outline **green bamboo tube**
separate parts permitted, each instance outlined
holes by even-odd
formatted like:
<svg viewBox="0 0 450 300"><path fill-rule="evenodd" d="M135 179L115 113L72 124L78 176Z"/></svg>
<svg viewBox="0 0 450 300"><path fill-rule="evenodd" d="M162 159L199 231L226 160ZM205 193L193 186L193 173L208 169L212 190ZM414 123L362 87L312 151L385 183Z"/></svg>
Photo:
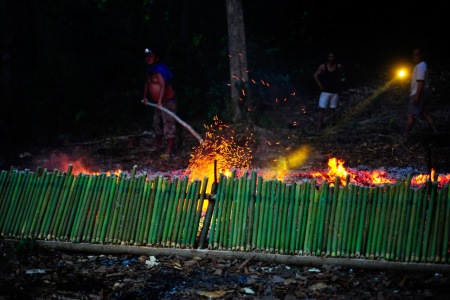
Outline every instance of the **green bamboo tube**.
<svg viewBox="0 0 450 300"><path fill-rule="evenodd" d="M27 199L29 193L32 188L31 183L32 178L31 173L27 170L23 170L24 176L22 183L21 191L16 200L16 211L13 215L9 224L9 228L7 231L9 236L15 238L19 235L19 228L23 221L22 218L25 207L27 204L25 200Z"/></svg>
<svg viewBox="0 0 450 300"><path fill-rule="evenodd" d="M297 248L297 244L299 237L300 224L300 220L299 216L300 214L299 210L301 198L302 189L304 188L305 184L303 183L296 183L294 189L293 187L293 191L292 224L292 228L291 233L289 253L292 254L296 253L299 249Z"/></svg>
<svg viewBox="0 0 450 300"><path fill-rule="evenodd" d="M315 187L310 190L311 193L309 201L308 213L307 218L305 238L304 250L306 255L310 255L312 251L311 247L312 247L313 232L315 228L314 224L315 226L314 220L316 215L316 211L317 205L319 198L319 192L315 191Z"/></svg>
<svg viewBox="0 0 450 300"><path fill-rule="evenodd" d="M176 193L179 191L180 186L178 177L173 177L172 182L173 186L171 190L170 195L167 202L167 216L165 219L164 225L163 227L164 229L162 237L161 245L166 247L170 246L169 236L171 232L171 223L173 223L174 219L174 205Z"/></svg>
<svg viewBox="0 0 450 300"><path fill-rule="evenodd" d="M278 187L276 195L275 205L274 216L273 215L274 221L273 242L271 248L271 252L278 253L280 253L280 247L281 225L283 222L283 217L282 213L283 207L283 201L285 188L285 184L284 183L280 181L278 185Z"/></svg>
<svg viewBox="0 0 450 300"><path fill-rule="evenodd" d="M392 233L393 225L392 209L394 205L394 199L396 190L399 190L396 188L400 183L398 182L394 185L390 185L385 193L386 197L385 210L386 214L385 214L383 234L382 239L380 255L380 258L385 259L387 254L388 248L388 244L391 237L390 231Z"/></svg>
<svg viewBox="0 0 450 300"><path fill-rule="evenodd" d="M122 216L124 201L126 192L125 192L127 184L129 184L129 180L128 180L123 176L119 176L118 180L117 193L115 197L114 205L114 209L112 213L111 225L108 229L107 233L108 239L108 243L117 244L117 236L120 229L120 219Z"/></svg>
<svg viewBox="0 0 450 300"><path fill-rule="evenodd" d="M187 235L189 231L188 227L190 222L191 216L191 212L197 188L198 179L196 179L190 183L189 186L188 192L186 196L185 201L183 213L181 220L183 220L181 222L180 233L177 242L177 248L185 248L186 244Z"/></svg>
<svg viewBox="0 0 450 300"><path fill-rule="evenodd" d="M149 242L148 237L150 233L151 216L153 215L154 200L155 200L157 190L157 186L159 179L159 177L155 177L157 178L152 178L149 183L149 194L148 192L149 197L147 201L148 201L148 210L146 213L147 217L146 217L143 235L143 244L148 246ZM176 222L175 225L177 224Z"/></svg>
<svg viewBox="0 0 450 300"><path fill-rule="evenodd" d="M400 196L399 203L399 215L398 234L395 240L396 245L395 258L396 261L402 261L404 258L404 242L403 244L404 238L405 226L409 199L410 195L409 196L410 188L410 179L411 181L410 174L405 182L403 192Z"/></svg>
<svg viewBox="0 0 450 300"><path fill-rule="evenodd" d="M442 237L439 232L440 225L443 225L442 219L442 215L445 211L445 207L442 207L442 194L444 193L437 189L436 194L437 192L435 210L433 214L433 218L431 222L432 223L430 243L430 250L428 253L427 262L435 262L436 256L436 248L442 246L438 244L442 241L441 239ZM440 257L439 258L440 261Z"/></svg>
<svg viewBox="0 0 450 300"><path fill-rule="evenodd" d="M161 203L161 212L160 212L158 225L156 241L156 245L159 246L161 245L164 228L164 222L167 217L168 206L168 202L173 189L175 189L174 184L173 186L173 181L168 180L164 192ZM188 228L184 228L185 230L189 230Z"/></svg>
<svg viewBox="0 0 450 300"><path fill-rule="evenodd" d="M443 263L447 263L450 261L449 257L450 247L450 188L448 188L448 192L444 199L446 203L445 223L443 227L445 229L444 231L444 235L442 248L441 253L441 262Z"/></svg>
<svg viewBox="0 0 450 300"><path fill-rule="evenodd" d="M51 206L52 198L56 186L58 181L59 173L57 170L53 170L55 171L51 172L51 176L49 184L44 197L43 203L40 210L39 217L35 230L35 234L34 237L39 239L43 238L43 231L47 224L45 223L48 221L48 217L49 207Z"/></svg>
<svg viewBox="0 0 450 300"><path fill-rule="evenodd" d="M341 244L339 248L340 252L339 256L346 257L347 255L347 249L348 235L350 231L350 217L352 200L354 188L353 186L349 184L349 180L348 178L346 185L345 184L346 195L343 202L344 207L343 211L344 221L342 233L342 236L340 240Z"/></svg>
<svg viewBox="0 0 450 300"><path fill-rule="evenodd" d="M244 181L244 197L242 202L242 206L240 222L239 247L239 251L245 251L248 243L248 238L251 233L248 222L250 205L250 200L252 192L251 189L255 190L252 183L253 178L249 179L246 174Z"/></svg>
<svg viewBox="0 0 450 300"><path fill-rule="evenodd" d="M14 196L17 192L19 190L20 184L23 178L23 172L14 171L12 177L11 184L8 188L8 191L4 200L4 206L2 206L0 223L1 233L2 237L7 235L8 220L9 222L11 221L7 219L13 214L16 204L14 200Z"/></svg>
<svg viewBox="0 0 450 300"><path fill-rule="evenodd" d="M189 248L193 247L193 244L195 240L197 234L196 229L197 226L195 224L197 217L196 217L201 196L200 188L202 187L202 181L198 180L197 180L195 185L195 189L192 196L192 204L188 211L189 211L189 219L187 223L186 232L186 234L184 240L184 247Z"/></svg>
<svg viewBox="0 0 450 300"><path fill-rule="evenodd" d="M66 205L73 181L74 176L72 175L73 166L70 164L64 176L65 177L61 193L60 199L58 200L58 204L55 213L55 218L53 218L50 230L51 230L51 234L50 239L55 240L59 238L60 232L60 224L66 208Z"/></svg>
<svg viewBox="0 0 450 300"><path fill-rule="evenodd" d="M173 225L175 218L177 207L177 205L180 193L181 183L180 179L178 177L174 177L172 181L173 181L173 187L171 191L167 205L167 216L165 220L164 229L162 240L161 244L166 247L170 247L172 240L172 235Z"/></svg>
<svg viewBox="0 0 450 300"><path fill-rule="evenodd" d="M348 257L350 257L354 255L352 245L354 233L357 221L355 216L358 205L357 202L359 190L357 186L353 184L350 185L351 191L350 203L349 210L349 219L350 221L348 227L348 233L346 237L347 241L345 247L344 249L343 247L343 256Z"/></svg>
<svg viewBox="0 0 450 300"><path fill-rule="evenodd" d="M350 174L347 174L346 179L346 181L342 189L343 190L342 201L341 212L339 217L341 221L341 225L338 242L337 245L337 250L336 255L341 258L342 252L344 238L344 234L346 233L346 226L348 225L346 217L348 206L349 189L350 178Z"/></svg>
<svg viewBox="0 0 450 300"><path fill-rule="evenodd" d="M325 241L323 241L324 245L326 245L326 256L330 256L332 251L331 252L333 237L333 233L335 229L334 227L335 223L336 212L338 193L339 192L340 178L339 176L336 176L334 186L330 188L330 199L329 204L331 208L329 216L329 218L327 218L327 222L326 231L323 237L327 237Z"/></svg>
<svg viewBox="0 0 450 300"><path fill-rule="evenodd" d="M248 203L248 207L245 211L248 217L247 225L246 246L245 250L247 251L251 251L252 249L253 237L253 233L254 229L256 231L253 226L253 219L256 212L255 211L255 204L257 188L257 175L256 171L253 170L251 173L251 178L249 184L250 184L249 189L249 198L247 202Z"/></svg>
<svg viewBox="0 0 450 300"><path fill-rule="evenodd" d="M57 216L54 214L56 214L60 196L66 177L64 174L57 174L55 181L55 186L49 202L48 207L40 234L39 233L39 238L45 238L48 240L52 240L51 233L51 227L55 220Z"/></svg>
<svg viewBox="0 0 450 300"><path fill-rule="evenodd" d="M200 229L199 226L200 226L200 222L203 211L202 210L204 203L206 194L206 190L208 185L208 177L205 176L202 183L201 188L200 197L195 212L195 217L193 225L193 233L189 242L189 247L192 248L197 246L198 248L199 241L198 241Z"/></svg>
<svg viewBox="0 0 450 300"><path fill-rule="evenodd" d="M398 240L400 239L402 224L401 225L402 218L404 202L404 195L406 187L406 181L403 181L401 186L400 187L400 191L397 195L397 204L395 220L394 231L394 235L392 240L391 253L391 258L392 260L396 260L396 255L398 247Z"/></svg>
<svg viewBox="0 0 450 300"><path fill-rule="evenodd" d="M279 208L281 203L280 198L281 196L282 182L277 180L276 183L276 188L273 194L271 195L272 199L272 229L270 235L269 251L270 253L274 253L277 246L276 244L276 240L278 232L279 222Z"/></svg>
<svg viewBox="0 0 450 300"><path fill-rule="evenodd" d="M215 209L213 213L211 226L210 233L210 239L209 245L210 249L219 249L221 242L221 238L225 234L224 229L219 226L225 223L220 221L222 217L223 209L224 204L225 206L226 200L227 190L226 186L229 185L230 180L223 174L220 174L219 178L219 182L217 188L215 204Z"/></svg>
<svg viewBox="0 0 450 300"><path fill-rule="evenodd" d="M239 230L239 224L240 212L242 200L242 195L243 175L236 180L236 188L234 192L234 196L232 210L232 215L230 235L231 245L231 250L237 250L238 248L237 244L238 240Z"/></svg>
<svg viewBox="0 0 450 300"><path fill-rule="evenodd" d="M21 238L21 229L26 220L24 219L26 215L27 208L30 202L30 196L33 192L35 185L35 174L32 172L27 172L27 175L25 179L24 192L23 196L22 196L19 204L18 205L18 212L16 215L16 219L13 221L14 225L12 233L12 237L17 238Z"/></svg>
<svg viewBox="0 0 450 300"><path fill-rule="evenodd" d="M261 216L259 220L258 227L259 229L257 237L257 245L256 250L259 251L263 250L266 248L265 239L266 241L267 227L268 220L267 207L268 207L267 202L268 194L270 190L270 187L271 181L264 181L260 184L262 185L260 209L260 216Z"/></svg>
<svg viewBox="0 0 450 300"><path fill-rule="evenodd" d="M173 241L171 245L172 247L176 247L180 246L178 245L177 244L180 238L180 233L183 229L180 229L184 212L184 206L186 202L186 198L190 187L189 182L186 182L183 186L181 192L178 202L174 225L175 225L173 232Z"/></svg>
<svg viewBox="0 0 450 300"><path fill-rule="evenodd" d="M124 230L125 230L126 214L129 203L128 201L127 201L130 189L130 186L132 182L131 178L125 177L123 179L124 182L122 191L123 192L118 195L120 205L119 207L116 226L114 228L114 233L113 244L121 244L122 242L122 238Z"/></svg>
<svg viewBox="0 0 450 300"><path fill-rule="evenodd" d="M286 206L287 223L284 231L285 241L284 253L292 253L291 248L292 247L291 232L294 230L293 225L293 221L295 197L295 192L296 186L295 182L290 185L287 185Z"/></svg>
<svg viewBox="0 0 450 300"><path fill-rule="evenodd" d="M76 216L71 236L71 241L77 243L82 241L82 236L87 217L87 213L89 210L91 197L96 183L98 178L98 176L86 175L88 178L86 187L83 191L81 195L80 202Z"/></svg>
<svg viewBox="0 0 450 300"><path fill-rule="evenodd" d="M219 241L221 241L219 244L219 249L231 250L232 244L231 225L232 227L233 218L232 211L235 204L234 200L237 183L235 178L236 174L234 169L231 176L227 181L227 185L224 185L225 193L222 213L221 213L223 221L220 224Z"/></svg>
<svg viewBox="0 0 450 300"><path fill-rule="evenodd" d="M17 181L19 178L19 172L16 170L11 169L10 172L9 179L5 187L5 190L3 194L0 209L0 229L2 230L2 234L4 234L3 229L4 231L4 223L8 215L9 207L11 204L12 195L16 187Z"/></svg>
<svg viewBox="0 0 450 300"><path fill-rule="evenodd" d="M37 203L38 193L42 187L43 180L40 175L40 172L34 172L32 175L33 179L32 181L33 183L30 191L28 197L24 200L25 205L22 220L22 222L19 227L19 234L20 238L28 238L28 232L32 222L32 215L34 215L35 207L37 207Z"/></svg>
<svg viewBox="0 0 450 300"><path fill-rule="evenodd" d="M236 224L238 220L239 214L238 215L239 208L241 188L241 182L240 178L236 178L235 181L233 192L232 205L230 209L231 215L230 223L229 244L229 249L232 250L236 250L236 233L237 229L236 228Z"/></svg>
<svg viewBox="0 0 450 300"><path fill-rule="evenodd" d="M186 246L186 241L188 240L189 228L191 224L193 207L195 207L194 203L198 197L199 183L200 181L197 179L191 182L186 200L184 212L182 219L182 229L180 233L178 243L178 247L185 248Z"/></svg>
<svg viewBox="0 0 450 300"><path fill-rule="evenodd" d="M186 227L186 221L188 218L188 212L190 201L192 197L193 192L195 188L194 183L190 182L187 187L187 189L182 198L182 199L179 212L179 216L178 221L180 225L179 226L176 235L175 243L175 247L178 248L182 247L184 235L186 230L185 225Z"/></svg>
<svg viewBox="0 0 450 300"><path fill-rule="evenodd" d="M311 194L311 189L315 188L316 180L313 180L305 183L305 187L302 192L302 196L299 209L300 214L299 227L299 237L297 242L297 246L298 252L301 256L305 252L304 249L306 230L308 220L308 216L309 206Z"/></svg>
<svg viewBox="0 0 450 300"><path fill-rule="evenodd" d="M331 219L331 215L333 207L333 201L334 188L327 183L326 187L324 191L325 203L324 210L324 215L321 221L322 225L320 237L319 236L322 250L322 256L331 256L330 248L332 247L327 247L327 241L331 239L329 239L328 235L332 230L332 225L330 225Z"/></svg>
<svg viewBox="0 0 450 300"><path fill-rule="evenodd" d="M83 240L87 242L95 243L98 235L97 231L98 229L98 221L100 217L101 219L103 213L102 208L104 205L104 198L108 184L106 173L102 173L98 175L98 180L94 194L92 198L90 211L88 212L89 218L83 234Z"/></svg>
<svg viewBox="0 0 450 300"><path fill-rule="evenodd" d="M190 197L187 213L187 218L185 224L183 238L182 243L182 247L190 247L190 241L194 239L195 241L196 232L193 231L196 211L198 205L199 193L200 193L201 181L197 179L194 182L194 187Z"/></svg>
<svg viewBox="0 0 450 300"><path fill-rule="evenodd" d="M136 240L135 245L140 246L144 244L144 234L146 221L147 217L146 213L148 209L148 201L150 188L150 182L147 177L147 173L144 173L143 177L143 181L142 194L140 198L141 204L141 209L139 213L138 221L138 225L136 233Z"/></svg>
<svg viewBox="0 0 450 300"><path fill-rule="evenodd" d="M245 207L247 206L248 194L248 177L247 179L248 173L249 172L245 171L241 178L242 178L241 189L241 195L239 203L238 214L237 230L236 235L236 250L241 251L245 250L244 249L245 243L244 239L245 233Z"/></svg>
<svg viewBox="0 0 450 300"><path fill-rule="evenodd" d="M288 252L289 238L287 230L290 224L289 205L289 200L291 196L291 185L289 184L284 184L284 191L283 204L281 228L281 236L279 250L280 248L280 254L284 254Z"/></svg>
<svg viewBox="0 0 450 300"><path fill-rule="evenodd" d="M132 192L132 202L130 208L132 208L130 215L131 220L130 225L126 231L126 236L125 240L128 241L128 244L132 245L141 242L137 240L138 236L136 234L138 230L140 219L139 214L140 216L142 202L141 197L143 193L143 188L146 177L141 175L137 176L135 175L137 183L136 181L135 187ZM134 168L134 173L136 172Z"/></svg>
<svg viewBox="0 0 450 300"><path fill-rule="evenodd" d="M414 191L411 187L411 179L409 176L407 183L407 187L405 192L406 198L406 211L403 230L403 235L401 243L401 255L400 259L401 261L405 261L406 255L406 250L408 242L408 234L410 225L410 221L412 217L412 207L414 195ZM409 262L409 258L408 256L408 260Z"/></svg>
<svg viewBox="0 0 450 300"><path fill-rule="evenodd" d="M349 240L349 246L348 248L350 258L354 258L356 254L356 243L358 231L359 229L360 213L362 202L362 196L363 192L361 187L355 185L355 195L353 203L352 212L352 221L353 221L350 235Z"/></svg>
<svg viewBox="0 0 450 300"><path fill-rule="evenodd" d="M362 193L363 197L362 198L362 202L359 219L359 225L357 235L357 241L355 251L355 257L358 258L361 256L362 249L365 232L364 233L366 214L366 208L368 199L368 188L363 187L360 189L363 189Z"/></svg>
<svg viewBox="0 0 450 300"><path fill-rule="evenodd" d="M339 186L336 186L338 187L334 187L339 189L339 191L337 199L335 219L334 226L333 238L331 252L331 256L333 257L340 256L340 251L338 247L339 242L342 238L342 231L343 221L341 217L343 205L343 200L345 188L339 188Z"/></svg>
<svg viewBox="0 0 450 300"><path fill-rule="evenodd" d="M445 227L446 209L447 203L448 187L446 184L441 190L440 201L441 203L439 211L439 221L437 226L436 243L436 247L434 251L435 255L435 259L434 262L437 263L442 262L443 256L442 258L441 253L442 245L446 243L444 234L445 232Z"/></svg>
<svg viewBox="0 0 450 300"><path fill-rule="evenodd" d="M365 250L365 257L367 258L371 258L371 260L374 256L373 249L374 249L373 238L375 234L376 223L375 217L377 213L378 208L377 207L378 191L378 187L375 187L370 189L369 194L372 197L369 197L369 202L367 207L368 217L369 215L368 221L367 240Z"/></svg>
<svg viewBox="0 0 450 300"><path fill-rule="evenodd" d="M378 196L378 204L380 212L379 217L377 220L377 224L376 231L377 233L375 237L375 242L374 258L379 259L381 258L381 249L383 241L383 233L384 235L383 228L384 224L386 221L387 197L387 193L388 189L387 186L383 186L385 187L380 187L380 188Z"/></svg>
<svg viewBox="0 0 450 300"><path fill-rule="evenodd" d="M122 209L121 214L120 213L121 218L120 227L121 229L118 235L117 242L119 244L124 245L128 244L126 237L130 222L131 222L130 217L130 213L133 205L132 200L132 195L135 188L136 182L136 178L132 175L128 179L128 184L125 192L123 196L124 197Z"/></svg>
<svg viewBox="0 0 450 300"><path fill-rule="evenodd" d="M374 205L374 193L375 189L374 188L366 187L367 191L367 197L365 209L365 215L363 221L364 225L363 226L363 230L362 235L360 238L362 239L361 246L360 254L361 253L365 254L367 251L367 249L370 245L369 237L370 233L371 225L371 216Z"/></svg>
<svg viewBox="0 0 450 300"><path fill-rule="evenodd" d="M138 194L140 191L143 176L134 176L134 182L130 189L128 201L129 202L128 206L128 210L126 216L125 228L122 237L122 244L129 245L133 245L135 239L134 235L135 233L135 229L137 225L137 216L136 214L140 208L140 203L138 200Z"/></svg>
<svg viewBox="0 0 450 300"><path fill-rule="evenodd" d="M16 236L15 228L18 221L18 218L21 212L21 207L26 193L26 189L28 186L29 178L30 178L28 170L23 170L25 171L21 171L23 177L17 187L18 189L14 192L12 201L13 201L9 214L12 215L7 218L6 225L6 230L8 237L12 237Z"/></svg>
<svg viewBox="0 0 450 300"><path fill-rule="evenodd" d="M377 185L374 195L375 215L373 221L374 222L372 232L372 236L370 240L371 241L369 251L369 256L367 256L371 259L375 259L376 256L375 253L378 245L377 244L378 239L381 220L381 214L382 210L381 203L383 196L383 188Z"/></svg>
<svg viewBox="0 0 450 300"><path fill-rule="evenodd" d="M422 192L422 199L419 200L419 210L418 214L419 226L418 232L419 232L416 245L415 250L414 262L419 262L421 258L421 253L423 241L424 231L426 219L427 206L428 206L430 192L432 185L430 181L428 180L425 185L424 192L423 194Z"/></svg>
<svg viewBox="0 0 450 300"><path fill-rule="evenodd" d="M186 194L188 189L189 181L187 179L183 180L180 188L180 192L175 201L176 204L175 209L175 218L172 236L171 246L176 248L176 245L180 231L181 222L183 211L183 206L185 202Z"/></svg>
<svg viewBox="0 0 450 300"><path fill-rule="evenodd" d="M405 257L404 261L409 263L412 259L412 246L413 244L412 240L417 238L417 224L416 226L417 219L417 206L418 200L419 190L414 190L413 193L413 198L410 204L411 207L410 212L409 224L408 228L406 245L405 252Z"/></svg>
<svg viewBox="0 0 450 300"><path fill-rule="evenodd" d="M150 246L154 246L156 241L157 227L157 223L158 217L160 213L161 203L161 198L163 193L163 189L164 187L167 183L167 179L162 177L158 180L158 182L153 209L153 213L151 217L151 225L148 239Z"/></svg>
<svg viewBox="0 0 450 300"><path fill-rule="evenodd" d="M321 185L319 193L319 197L317 211L313 218L315 221L314 237L312 247L311 245L312 255L322 256L322 251L324 247L323 243L326 239L323 239L326 229L328 220L329 220L329 216L327 216L327 209L331 204L329 200L328 193L331 189L329 187L328 183L324 180Z"/></svg>
<svg viewBox="0 0 450 300"><path fill-rule="evenodd" d="M61 235L60 240L65 240L63 241L69 240L72 228L76 213L78 209L79 201L81 194L87 181L87 177L81 174L76 176L74 186L69 198L66 208L67 208L64 216L63 217L63 221L61 224Z"/></svg>
<svg viewBox="0 0 450 300"><path fill-rule="evenodd" d="M349 249L350 253L350 257L355 257L356 255L356 247L360 222L360 217L363 198L363 192L362 187L358 186L355 186L356 191L354 205L354 210L353 215L354 221L351 236L351 240Z"/></svg>
<svg viewBox="0 0 450 300"><path fill-rule="evenodd" d="M32 214L32 220L31 225L29 229L29 233L28 237L31 238L35 238L36 236L36 232L39 228L41 215L42 207L44 207L46 195L47 195L47 191L49 190L48 186L53 174L48 172L47 173L45 169L42 177L44 177L44 181L40 191L39 192L37 200L37 205L33 213Z"/></svg>
<svg viewBox="0 0 450 300"><path fill-rule="evenodd" d="M274 205L273 201L275 192L277 187L277 181L275 180L270 180L270 184L267 191L266 200L267 201L266 206L266 213L267 219L266 217L267 222L264 224L267 224L265 233L264 244L264 249L266 252L270 252L271 241L273 226L273 209Z"/></svg>
<svg viewBox="0 0 450 300"><path fill-rule="evenodd" d="M57 206L55 212L55 216L52 221L50 229L50 240L54 240L58 238L60 234L59 230L61 221L65 210L68 197L73 181L73 175L68 172L64 176L64 180L61 192L60 198L58 199Z"/></svg>
<svg viewBox="0 0 450 300"><path fill-rule="evenodd" d="M430 194L430 199L428 205L426 216L426 222L424 230L424 238L422 248L422 252L421 261L426 263L429 252L430 244L430 236L432 225L432 219L433 213L435 209L436 196L437 192L437 188L438 182L437 183L436 181L432 183Z"/></svg>
<svg viewBox="0 0 450 300"><path fill-rule="evenodd" d="M75 213L72 220L73 220L72 225L69 236L69 241L74 242L80 242L78 232L80 228L80 225L81 219L85 217L81 214L84 209L85 204L86 206L85 197L86 193L88 193L89 188L92 183L93 177L86 174L81 174L81 172L79 176L81 176L85 177L85 182L83 187L80 191L76 200L76 206Z"/></svg>
<svg viewBox="0 0 450 300"><path fill-rule="evenodd" d="M83 240L91 243L95 243L97 235L98 226L97 225L98 219L101 218L102 211L102 207L104 204L104 195L108 184L107 177L105 173L101 173L96 177L98 177L98 181L91 201L91 205L90 209L88 213L89 218L88 218L83 235Z"/></svg>
<svg viewBox="0 0 450 300"><path fill-rule="evenodd" d="M10 171L2 170L0 173L0 221L2 217L2 215L6 210L3 208L6 204L6 196L8 189L10 185L11 176L12 172ZM1 227L0 230L1 232Z"/></svg>
<svg viewBox="0 0 450 300"><path fill-rule="evenodd" d="M106 228L109 227L109 223L112 203L112 198L111 194L114 189L116 185L116 177L113 173L105 178L105 186L104 191L102 195L102 201L101 199L98 215L94 227L93 239L94 243L104 243L106 234Z"/></svg>
<svg viewBox="0 0 450 300"><path fill-rule="evenodd" d="M397 230L399 205L399 195L401 195L403 190L403 181L399 181L394 187L394 195L392 199L391 198L392 204L392 209L390 225L388 238L385 259L389 260L393 259L394 255L394 248L395 240L397 237Z"/></svg>
<svg viewBox="0 0 450 300"><path fill-rule="evenodd" d="M206 228L205 223L203 226L202 231L200 235L200 247L202 243L207 244L203 246L205 246L209 249L213 249L214 247L218 247L220 239L218 235L221 229L216 228L216 225L219 225L217 221L217 216L219 209L219 203L224 197L225 186L229 180L222 172L219 176L219 180L213 182L211 190L215 190L212 195L213 199L210 197L205 217L205 222L210 215L210 222L209 229ZM211 207L214 202L214 211Z"/></svg>
<svg viewBox="0 0 450 300"><path fill-rule="evenodd" d="M261 206L262 188L263 179L262 176L258 176L257 179L257 183L254 202L254 215L252 229L253 229L252 233L252 237L251 250L259 250L258 241L258 236L261 230L260 223L262 216Z"/></svg>
<svg viewBox="0 0 450 300"><path fill-rule="evenodd" d="M1 170L0 173L0 203L3 203L4 199L4 195L5 187L8 183L8 179L9 179L10 172L5 170Z"/></svg>
<svg viewBox="0 0 450 300"><path fill-rule="evenodd" d="M90 230L89 225L91 217L91 213L93 208L92 206L95 200L94 198L97 189L98 183L100 179L98 175L87 175L92 179L90 185L88 180L88 186L83 198L82 199L82 204L80 212L80 217L78 220L76 235L76 240L80 242L86 242L86 237L85 233Z"/></svg>
<svg viewBox="0 0 450 300"><path fill-rule="evenodd" d="M109 219L107 219L106 214L110 204L109 200L112 187L115 183L115 175L106 176L104 182L104 186L99 205L98 209L98 213L97 217L95 221L93 233L92 235L93 243L104 243L104 234L102 239L102 229L104 224L108 222Z"/></svg>

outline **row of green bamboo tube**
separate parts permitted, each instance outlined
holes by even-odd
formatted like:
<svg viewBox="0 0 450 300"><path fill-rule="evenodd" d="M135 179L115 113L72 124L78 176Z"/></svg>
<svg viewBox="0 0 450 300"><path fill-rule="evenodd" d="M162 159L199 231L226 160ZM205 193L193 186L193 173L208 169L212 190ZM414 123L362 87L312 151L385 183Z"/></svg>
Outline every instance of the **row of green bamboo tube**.
<svg viewBox="0 0 450 300"><path fill-rule="evenodd" d="M422 187L414 189L410 186L411 177L391 185L371 187L348 184L348 177L346 183L341 184L338 177L333 185L323 181L319 187L314 180L287 184L277 180L264 180L254 172L235 179L235 172L229 178L222 175L219 181L214 213L212 219L208 243L210 249L246 251L258 251L285 254L313 255L317 256L380 259L404 262L426 262L449 263L450 241L449 237L450 223L450 195L448 186L439 187L437 182L429 182Z"/></svg>
<svg viewBox="0 0 450 300"><path fill-rule="evenodd" d="M205 195L204 189L200 191L203 182L196 180L190 183L187 178L175 178L171 180L161 176L149 178L145 175L136 175L136 167L130 176L98 174L94 175L81 174L74 176L71 172L72 166L64 173L57 170L50 172L38 169L36 172L11 170L0 172L0 232L3 237L22 239L39 239L94 243L104 243L134 245L145 245L171 247L194 247L201 216L204 198L198 195ZM203 185L207 185L207 177Z"/></svg>
<svg viewBox="0 0 450 300"><path fill-rule="evenodd" d="M76 242L142 245L183 248L206 247L212 249L339 257L382 259L403 262L422 262L449 263L450 241L450 192L447 186L439 187L437 182L428 182L418 189L410 186L410 177L395 184L371 187L342 183L338 177L333 185L323 181L320 185L314 180L296 182L288 184L278 180L265 180L254 171L245 173L237 179L235 170L229 178L221 174L211 198L206 193L207 177L202 181L175 177L171 180L161 176L150 178L145 175L136 175L136 167L130 176L72 174L70 166L67 172L40 170L34 172L13 170L0 172L0 232L3 237L22 239L29 238ZM206 200L211 200L205 218L202 217L202 207Z"/></svg>

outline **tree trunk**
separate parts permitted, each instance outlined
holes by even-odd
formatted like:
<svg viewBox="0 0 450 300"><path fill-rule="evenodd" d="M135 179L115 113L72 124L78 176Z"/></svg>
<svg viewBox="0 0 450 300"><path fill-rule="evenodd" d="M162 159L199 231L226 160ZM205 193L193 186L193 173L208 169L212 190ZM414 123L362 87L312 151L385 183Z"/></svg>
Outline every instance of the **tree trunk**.
<svg viewBox="0 0 450 300"><path fill-rule="evenodd" d="M245 30L243 14L242 0L226 0L227 13L228 35L229 54L230 62L230 72L231 94L231 104L233 116L233 122L236 123L242 121L242 112L240 108L245 101L249 101L249 97L247 65Z"/></svg>

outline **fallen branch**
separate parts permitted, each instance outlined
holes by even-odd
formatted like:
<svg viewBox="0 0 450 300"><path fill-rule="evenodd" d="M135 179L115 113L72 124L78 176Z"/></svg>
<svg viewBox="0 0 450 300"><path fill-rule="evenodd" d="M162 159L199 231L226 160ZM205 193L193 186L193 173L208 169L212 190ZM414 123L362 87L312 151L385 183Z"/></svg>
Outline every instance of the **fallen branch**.
<svg viewBox="0 0 450 300"><path fill-rule="evenodd" d="M169 110L163 107L153 103L141 101L145 104L159 109L173 117L174 119L182 125L201 143L203 142L203 140L199 134L192 129L192 127L182 120L175 114Z"/></svg>

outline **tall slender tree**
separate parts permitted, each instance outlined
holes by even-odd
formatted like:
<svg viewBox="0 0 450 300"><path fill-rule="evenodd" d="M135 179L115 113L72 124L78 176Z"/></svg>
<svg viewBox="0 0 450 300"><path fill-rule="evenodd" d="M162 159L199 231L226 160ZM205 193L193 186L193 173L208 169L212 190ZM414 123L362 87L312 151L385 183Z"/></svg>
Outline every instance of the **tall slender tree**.
<svg viewBox="0 0 450 300"><path fill-rule="evenodd" d="M242 0L226 0L227 19L228 31L228 44L229 48L230 70L231 96L231 103L233 115L233 122L236 123L242 120L241 101L249 101L249 94L248 73L246 47L245 29L243 11Z"/></svg>

